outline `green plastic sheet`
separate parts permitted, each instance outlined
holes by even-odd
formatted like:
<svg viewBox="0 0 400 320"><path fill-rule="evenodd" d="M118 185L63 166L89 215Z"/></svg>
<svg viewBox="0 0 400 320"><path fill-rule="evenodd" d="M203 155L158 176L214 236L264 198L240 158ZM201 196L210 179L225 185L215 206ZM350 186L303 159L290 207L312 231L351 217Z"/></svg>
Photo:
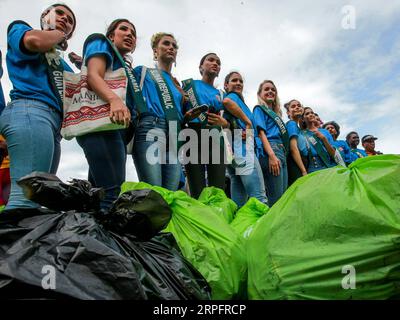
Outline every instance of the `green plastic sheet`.
<svg viewBox="0 0 400 320"><path fill-rule="evenodd" d="M245 238L248 238L252 231L255 225L259 220L263 216L269 211L269 207L255 198L250 198L248 202L242 207L238 210L234 219L230 225L238 234Z"/></svg>
<svg viewBox="0 0 400 320"><path fill-rule="evenodd" d="M246 244L248 256L248 293L250 299L399 299L400 295L400 156L388 155L359 159L348 168L338 167L320 171L299 179L256 225Z"/></svg>
<svg viewBox="0 0 400 320"><path fill-rule="evenodd" d="M231 223L234 218L235 213L237 209L236 203L232 200L228 198L223 190L215 187L208 187L203 190L198 199L202 203L214 209L216 213L222 217L227 223Z"/></svg>
<svg viewBox="0 0 400 320"><path fill-rule="evenodd" d="M227 222L210 207L197 200L190 197L185 193L181 191L174 192L158 187L154 187L145 183L135 183L127 182L122 185L122 193L130 190L151 189L160 193L169 205L172 210L172 218L168 226L164 231L172 233L176 239L182 253L206 279L212 290L212 299L219 300L238 299L243 298L243 294L246 294L247 266L243 239L231 228Z"/></svg>

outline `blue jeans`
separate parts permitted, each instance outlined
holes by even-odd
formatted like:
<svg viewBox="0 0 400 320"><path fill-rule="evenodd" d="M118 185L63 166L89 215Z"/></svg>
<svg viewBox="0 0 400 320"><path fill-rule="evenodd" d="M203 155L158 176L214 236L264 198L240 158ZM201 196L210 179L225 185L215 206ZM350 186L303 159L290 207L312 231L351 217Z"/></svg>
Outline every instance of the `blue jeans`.
<svg viewBox="0 0 400 320"><path fill-rule="evenodd" d="M255 197L260 201L268 205L268 199L266 195L263 177L261 168L258 159L254 156L252 161L246 161L246 166L238 170L232 167L232 165L228 165L227 168L231 181L231 196L233 201L237 204L239 208L243 206L247 201L251 197ZM235 159L239 162L244 159L238 159L236 156Z"/></svg>
<svg viewBox="0 0 400 320"><path fill-rule="evenodd" d="M118 198L122 184L125 180L126 172L126 156L127 158L125 135L127 130L113 130L88 134L76 138L78 144L82 147L89 166L88 180L94 187L103 188L105 191L105 198L101 201L100 206L103 209L109 209L114 201Z"/></svg>
<svg viewBox="0 0 400 320"><path fill-rule="evenodd" d="M270 206L274 205L286 191L288 186L288 175L286 158L285 151L283 144L278 142L270 141L270 145L276 156L281 162L280 172L279 176L274 176L269 170L269 159L268 155L264 156L260 156L259 160L263 173L264 181L267 194L269 201Z"/></svg>
<svg viewBox="0 0 400 320"><path fill-rule="evenodd" d="M311 156L309 162L307 170L308 173L311 173L325 169L327 169L327 167L324 163L320 158L319 156Z"/></svg>
<svg viewBox="0 0 400 320"><path fill-rule="evenodd" d="M166 119L150 115L142 116L136 128L135 137L133 148L133 159L139 179L139 180L155 186L159 186L174 191L178 190L181 173L181 167L177 158L177 154L174 154L171 160L168 151L168 123Z"/></svg>
<svg viewBox="0 0 400 320"><path fill-rule="evenodd" d="M62 118L59 112L42 102L28 99L18 99L11 102L4 110L0 117L0 131L7 141L10 158L11 189L10 196L6 209L25 208L37 208L39 205L25 198L22 189L17 185L17 181L21 178L35 171L56 174L60 159L60 144L61 138L60 131Z"/></svg>

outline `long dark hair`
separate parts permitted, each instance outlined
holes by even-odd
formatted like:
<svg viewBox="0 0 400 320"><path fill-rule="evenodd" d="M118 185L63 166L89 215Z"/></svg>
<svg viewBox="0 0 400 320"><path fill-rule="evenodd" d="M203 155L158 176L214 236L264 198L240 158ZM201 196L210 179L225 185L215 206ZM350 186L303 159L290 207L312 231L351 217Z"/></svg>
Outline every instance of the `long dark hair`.
<svg viewBox="0 0 400 320"><path fill-rule="evenodd" d="M300 120L300 125L301 129L305 130L306 128L307 130L307 124L306 124L304 119L305 111L308 109L312 110L314 112L312 108L310 107L304 107L304 110L301 121Z"/></svg>
<svg viewBox="0 0 400 320"><path fill-rule="evenodd" d="M74 13L71 9L70 7L63 3L55 3L50 6L43 11L40 18L40 23L42 30L43 28L43 18L54 8L58 6L61 6L69 10L73 16L74 22L71 32L67 35L67 39L70 39L72 36L75 30L76 26L76 17Z"/></svg>
<svg viewBox="0 0 400 320"><path fill-rule="evenodd" d="M118 26L122 23L126 23L130 24L133 28L135 33L135 38L136 36L136 30L135 26L132 22L127 19L121 18L117 19L115 19L108 27L106 33L106 37L110 39L110 36L113 35ZM128 57L126 54L124 57L124 61L126 62L129 67L132 67L132 62Z"/></svg>
<svg viewBox="0 0 400 320"><path fill-rule="evenodd" d="M226 75L224 81L224 88L225 90L225 86L229 83L230 79L231 78L233 74L237 74L241 76L241 74L237 71L232 71ZM244 98L242 94L241 93L237 93L235 92L240 98L244 103ZM232 93L227 91L227 94Z"/></svg>

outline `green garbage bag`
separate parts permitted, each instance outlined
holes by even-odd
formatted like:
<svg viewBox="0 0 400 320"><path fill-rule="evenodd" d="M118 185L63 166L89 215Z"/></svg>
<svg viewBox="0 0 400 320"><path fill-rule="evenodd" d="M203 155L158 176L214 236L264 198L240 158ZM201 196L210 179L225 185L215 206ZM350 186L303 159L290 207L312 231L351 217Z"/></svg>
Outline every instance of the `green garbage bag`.
<svg viewBox="0 0 400 320"><path fill-rule="evenodd" d="M242 207L238 210L234 219L230 225L238 234L245 238L248 238L258 220L263 216L269 211L269 207L255 198L250 198L248 202Z"/></svg>
<svg viewBox="0 0 400 320"><path fill-rule="evenodd" d="M232 200L228 198L223 190L215 187L208 187L203 190L198 199L202 203L214 209L218 215L220 215L227 223L231 223L234 217L237 207L236 203Z"/></svg>
<svg viewBox="0 0 400 320"><path fill-rule="evenodd" d="M400 156L387 155L359 159L347 168L336 167L311 174L297 180L281 199L257 224L246 243L248 262L248 293L250 299L383 299L400 298Z"/></svg>
<svg viewBox="0 0 400 320"><path fill-rule="evenodd" d="M130 190L151 189L160 193L169 205L172 210L172 218L165 231L173 234L185 258L189 260L193 265L206 279L212 290L212 299L217 300L242 299L246 294L247 266L244 248L244 241L213 209L190 197L185 193L181 191L174 192L158 187L154 187L145 183L136 183L126 182L121 187L122 193Z"/></svg>

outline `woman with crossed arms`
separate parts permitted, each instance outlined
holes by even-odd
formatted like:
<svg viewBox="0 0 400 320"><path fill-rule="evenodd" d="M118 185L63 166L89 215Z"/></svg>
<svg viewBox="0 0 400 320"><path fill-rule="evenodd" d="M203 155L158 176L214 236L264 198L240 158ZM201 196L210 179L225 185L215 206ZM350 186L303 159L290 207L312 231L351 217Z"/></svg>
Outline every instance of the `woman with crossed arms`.
<svg viewBox="0 0 400 320"><path fill-rule="evenodd" d="M305 139L305 146L303 150L301 150L302 155L306 156L308 160L307 172L310 173L324 169L336 166L334 159L335 155L335 150L333 146L333 138L327 130L319 128L319 122L316 118L312 109L308 107L304 108L303 121L303 131L302 133Z"/></svg>

